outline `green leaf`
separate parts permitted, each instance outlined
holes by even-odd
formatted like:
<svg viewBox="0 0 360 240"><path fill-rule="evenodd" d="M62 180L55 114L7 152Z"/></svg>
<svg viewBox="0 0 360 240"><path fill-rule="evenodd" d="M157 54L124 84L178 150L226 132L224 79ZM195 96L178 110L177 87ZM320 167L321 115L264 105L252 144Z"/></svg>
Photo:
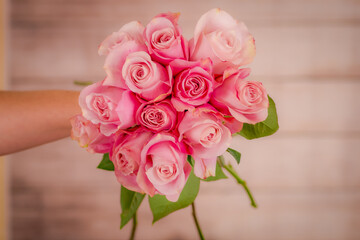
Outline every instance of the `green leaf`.
<svg viewBox="0 0 360 240"><path fill-rule="evenodd" d="M143 194L129 190L122 186L121 189L121 197L120 201L122 210L121 217L121 224L120 228L123 228L133 217L144 198L146 194Z"/></svg>
<svg viewBox="0 0 360 240"><path fill-rule="evenodd" d="M101 162L100 163L97 168L110 171L114 171L114 166L112 162L109 157L109 154L107 153L105 154L104 154Z"/></svg>
<svg viewBox="0 0 360 240"><path fill-rule="evenodd" d="M211 176L205 179L201 179L204 181L209 181L207 182L219 180L221 179L224 179L228 178L224 173L221 167L217 161L216 167L216 171L215 176Z"/></svg>
<svg viewBox="0 0 360 240"><path fill-rule="evenodd" d="M194 166L194 160L191 155L187 155L187 161L191 164L189 165Z"/></svg>
<svg viewBox="0 0 360 240"><path fill-rule="evenodd" d="M241 153L240 153L237 151L233 149L229 148L228 147L227 152L228 152L232 155L239 165L241 157Z"/></svg>
<svg viewBox="0 0 360 240"><path fill-rule="evenodd" d="M193 203L198 193L200 185L200 179L196 177L192 171L183 189L177 202L172 202L167 200L165 196L156 194L154 197L149 197L149 202L151 210L153 214L153 223L168 215L173 212L186 207Z"/></svg>
<svg viewBox="0 0 360 240"><path fill-rule="evenodd" d="M268 136L273 134L279 129L278 120L275 103L274 103L273 99L269 96L269 101L268 116L265 121L258 123L254 124L256 125L244 123L243 126L242 130L237 134L239 134L247 139L253 139Z"/></svg>

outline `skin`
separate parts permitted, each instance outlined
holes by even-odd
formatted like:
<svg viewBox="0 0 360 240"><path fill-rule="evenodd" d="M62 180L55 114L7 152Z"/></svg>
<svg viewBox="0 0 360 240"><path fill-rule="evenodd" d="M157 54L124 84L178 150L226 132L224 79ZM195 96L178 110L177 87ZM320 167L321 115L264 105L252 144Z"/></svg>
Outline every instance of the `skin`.
<svg viewBox="0 0 360 240"><path fill-rule="evenodd" d="M0 91L0 156L16 152L70 136L71 127L69 119L73 116L82 112L78 103L79 92L75 91L53 90L45 91Z"/></svg>

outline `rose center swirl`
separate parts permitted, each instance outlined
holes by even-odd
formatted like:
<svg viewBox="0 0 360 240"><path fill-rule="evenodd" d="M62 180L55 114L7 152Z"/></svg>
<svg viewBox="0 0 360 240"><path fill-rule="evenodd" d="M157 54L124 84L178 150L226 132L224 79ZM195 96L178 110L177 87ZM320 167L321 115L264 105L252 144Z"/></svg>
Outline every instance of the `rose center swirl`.
<svg viewBox="0 0 360 240"><path fill-rule="evenodd" d="M184 91L187 97L192 98L199 98L207 94L207 88L206 81L200 76L192 76L194 77L190 77L184 81Z"/></svg>
<svg viewBox="0 0 360 240"><path fill-rule="evenodd" d="M214 124L205 128L202 132L200 140L200 143L205 147L210 147L214 145L215 144L219 143L221 139L222 131L219 127Z"/></svg>
<svg viewBox="0 0 360 240"><path fill-rule="evenodd" d="M151 128L155 127L159 127L163 126L166 122L167 120L167 116L166 112L162 111L162 110L150 107L144 110L141 115L142 120L144 123L146 125Z"/></svg>
<svg viewBox="0 0 360 240"><path fill-rule="evenodd" d="M166 28L156 31L152 34L152 38L151 43L156 49L166 49L170 47L172 43L175 39L175 34L173 29L171 28Z"/></svg>
<svg viewBox="0 0 360 240"><path fill-rule="evenodd" d="M177 168L176 164L164 164L156 166L156 172L159 178L163 180L164 181L168 181L176 177L177 173Z"/></svg>
<svg viewBox="0 0 360 240"><path fill-rule="evenodd" d="M150 72L151 72L150 68L147 64L141 63L136 63L138 64L133 64L130 68L130 73L131 79L135 86L138 87L144 87L144 85L146 85L148 78L149 80Z"/></svg>
<svg viewBox="0 0 360 240"><path fill-rule="evenodd" d="M95 111L102 120L109 120L111 115L111 109L109 109L109 101L108 101L101 96L95 96L92 102L92 106Z"/></svg>

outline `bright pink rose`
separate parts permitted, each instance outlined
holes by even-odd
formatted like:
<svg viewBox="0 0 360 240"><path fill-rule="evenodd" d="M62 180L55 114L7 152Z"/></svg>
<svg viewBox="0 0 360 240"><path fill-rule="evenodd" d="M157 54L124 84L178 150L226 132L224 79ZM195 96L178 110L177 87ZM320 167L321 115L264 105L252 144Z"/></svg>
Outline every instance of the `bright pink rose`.
<svg viewBox="0 0 360 240"><path fill-rule="evenodd" d="M114 142L114 137L112 136L107 137L100 133L100 128L99 124L96 125L86 119L80 114L76 115L70 119L71 125L72 125L71 136L72 139L77 141L81 147L86 148L88 152L93 153L106 153L110 151Z"/></svg>
<svg viewBox="0 0 360 240"><path fill-rule="evenodd" d="M241 122L253 124L263 121L267 118L269 103L267 93L261 82L244 80L248 74L248 69L229 69L224 72L224 83L220 87L216 88L212 96L211 103L220 111L225 114L229 114L237 120Z"/></svg>
<svg viewBox="0 0 360 240"><path fill-rule="evenodd" d="M143 34L144 28L142 24L137 21L133 21L126 24L121 27L119 31L115 32L114 32L105 39L100 45L98 51L99 55L108 55L117 45L121 45L123 43L134 40L138 42L139 43L144 44Z"/></svg>
<svg viewBox="0 0 360 240"><path fill-rule="evenodd" d="M119 129L125 129L135 125L135 117L136 111L140 104L135 96L131 91L109 86L104 86L102 81L86 87L81 92L79 98L79 104L82 110L84 117L95 124L100 124L100 129L101 133L107 136L111 135Z"/></svg>
<svg viewBox="0 0 360 240"><path fill-rule="evenodd" d="M190 48L190 60L198 60L204 58L210 57L214 65L214 74L221 74L228 67L238 67L252 62L256 52L254 39L243 22L238 22L226 12L219 9L212 9L201 17L197 23L194 34L194 38L190 40L189 44Z"/></svg>
<svg viewBox="0 0 360 240"><path fill-rule="evenodd" d="M140 43L134 40L128 41L122 43L115 46L105 59L104 68L108 76L104 82L104 85L114 86L119 87L124 89L128 89L128 88L122 75L123 66L128 55L133 52L143 51L147 51L146 45Z"/></svg>
<svg viewBox="0 0 360 240"><path fill-rule="evenodd" d="M212 64L210 59L205 59L201 61L195 62L191 62L179 59L172 61L169 65L175 78L175 82L173 90L173 96L171 100L174 106L178 111L182 111L191 109L195 106L203 105L208 102L213 91L214 79L212 73Z"/></svg>
<svg viewBox="0 0 360 240"><path fill-rule="evenodd" d="M139 185L144 191L146 193L152 196L157 193L163 195L165 195L168 200L173 202L177 201L191 171L191 166L187 161L187 156L184 152L181 145L175 138L175 137L169 134L158 133L150 139L150 140L143 148L141 152L141 161L138 173L137 181Z"/></svg>
<svg viewBox="0 0 360 240"><path fill-rule="evenodd" d="M146 27L144 33L144 37L146 40L149 52L153 59L163 64L167 64L175 59L183 59L188 60L189 56L189 52L187 40L181 35L181 30L177 23L179 15L179 13L167 13L165 14L161 14L153 18L150 23Z"/></svg>
<svg viewBox="0 0 360 240"><path fill-rule="evenodd" d="M165 100L160 102L149 104L144 104L140 106L138 110L136 115L137 123L154 132L158 132L163 131L167 132L172 130L176 126L177 120L177 113L169 100Z"/></svg>
<svg viewBox="0 0 360 240"><path fill-rule="evenodd" d="M171 93L172 83L173 82L169 80L172 78L164 67L160 64L156 62L152 61L150 55L145 52L142 51L130 53L127 57L122 69L122 76L128 88L132 91L136 93L145 100L150 101L159 101L165 98Z"/></svg>
<svg viewBox="0 0 360 240"><path fill-rule="evenodd" d="M195 161L194 171L196 176L203 178L211 176L215 176L216 162L216 158L224 153L230 145L231 141L231 132L223 123L224 120L221 114L219 113L209 105L207 105L191 111L187 111L178 128L180 136L178 140L185 143L189 148L189 153L194 157Z"/></svg>
<svg viewBox="0 0 360 240"><path fill-rule="evenodd" d="M119 183L128 189L133 191L140 192L144 192L139 186L136 180L139 167L140 163L140 154L143 147L149 140L153 134L148 131L144 131L142 128L132 133L123 133L119 135L110 154L110 158L114 165L115 170L115 174Z"/></svg>

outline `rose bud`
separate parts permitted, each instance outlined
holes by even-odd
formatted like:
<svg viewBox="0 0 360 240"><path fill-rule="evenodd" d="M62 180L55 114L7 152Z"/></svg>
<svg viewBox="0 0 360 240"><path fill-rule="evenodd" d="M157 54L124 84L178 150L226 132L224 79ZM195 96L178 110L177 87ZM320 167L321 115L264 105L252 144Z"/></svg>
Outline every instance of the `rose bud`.
<svg viewBox="0 0 360 240"><path fill-rule="evenodd" d="M248 75L248 69L227 69L224 73L223 79L224 77L223 83L220 87L216 88L212 95L211 104L224 114L229 114L234 117L237 121L245 123L253 124L264 121L267 117L268 113L269 101L266 91L261 82L249 81L245 79Z"/></svg>
<svg viewBox="0 0 360 240"><path fill-rule="evenodd" d="M186 112L178 127L180 136L178 140L183 142L188 146L189 154L193 156L195 161L194 171L196 176L202 178L206 178L210 176L215 176L216 164L216 158L224 153L230 145L231 141L231 132L223 123L224 119L221 114L208 104L203 106Z"/></svg>
<svg viewBox="0 0 360 240"><path fill-rule="evenodd" d="M167 13L165 14L161 14L153 18L150 22L146 27L144 33L144 37L148 46L148 50L153 59L163 64L167 64L175 59L183 59L188 60L189 56L189 52L187 40L181 35L181 30L177 23L179 15L178 13Z"/></svg>
<svg viewBox="0 0 360 240"><path fill-rule="evenodd" d="M84 148L91 153L106 153L110 151L114 142L114 137L112 136L107 137L100 133L100 128L99 124L94 124L88 120L84 118L81 114L71 117L70 122L72 126L71 135L71 139L78 141L79 145Z"/></svg>
<svg viewBox="0 0 360 240"><path fill-rule="evenodd" d="M212 64L210 59L206 59L201 61L195 62L190 62L183 60L175 60L169 65L175 78L175 82L173 90L173 96L171 100L174 106L178 111L182 111L191 109L195 106L203 105L208 102L213 91L214 79L212 75Z"/></svg>
<svg viewBox="0 0 360 240"><path fill-rule="evenodd" d="M167 97L171 93L171 89L172 81L170 81L171 76L169 76L168 72L165 67L158 63L154 61L152 61L150 55L145 52L142 51L138 52L130 53L127 57L122 69L122 76L125 81L126 86L133 92L138 94L141 98L147 101L159 101Z"/></svg>
<svg viewBox="0 0 360 240"><path fill-rule="evenodd" d="M134 40L141 44L145 44L144 42L143 35L144 27L140 22L136 21L133 21L126 24L121 27L119 31L115 32L114 32L105 39L99 46L98 53L100 56L103 55L107 55L117 46L122 44L123 43Z"/></svg>
<svg viewBox="0 0 360 240"><path fill-rule="evenodd" d="M134 132L124 132L119 135L110 154L110 158L114 165L115 170L115 174L119 183L129 190L143 193L143 191L139 186L136 180L139 167L140 163L140 152L143 147L149 140L153 134L150 132L140 129Z"/></svg>
<svg viewBox="0 0 360 240"><path fill-rule="evenodd" d="M137 123L154 132L158 132L162 131L167 132L172 130L176 126L177 120L177 113L169 100L165 100L160 102L148 104L142 104L139 108L136 115Z"/></svg>
<svg viewBox="0 0 360 240"><path fill-rule="evenodd" d="M139 185L144 191L152 197L157 193L165 196L170 201L176 202L178 199L191 171L191 166L187 161L187 156L184 152L180 143L172 135L163 133L158 133L150 139L150 141L142 148L141 155L141 161L137 177L137 181Z"/></svg>
<svg viewBox="0 0 360 240"><path fill-rule="evenodd" d="M212 9L201 17L198 21L195 28L194 38L189 41L190 51L190 60L197 60L210 57L214 66L214 74L221 74L228 67L237 67L248 64L253 60L256 51L254 39L243 22L238 22L226 12L219 9Z"/></svg>
<svg viewBox="0 0 360 240"><path fill-rule="evenodd" d="M95 124L100 124L100 130L102 134L109 136L114 133L119 129L125 129L135 125L135 114L140 104L135 96L131 91L109 86L104 86L102 81L86 87L81 91L79 98L79 104L82 110L83 116Z"/></svg>

